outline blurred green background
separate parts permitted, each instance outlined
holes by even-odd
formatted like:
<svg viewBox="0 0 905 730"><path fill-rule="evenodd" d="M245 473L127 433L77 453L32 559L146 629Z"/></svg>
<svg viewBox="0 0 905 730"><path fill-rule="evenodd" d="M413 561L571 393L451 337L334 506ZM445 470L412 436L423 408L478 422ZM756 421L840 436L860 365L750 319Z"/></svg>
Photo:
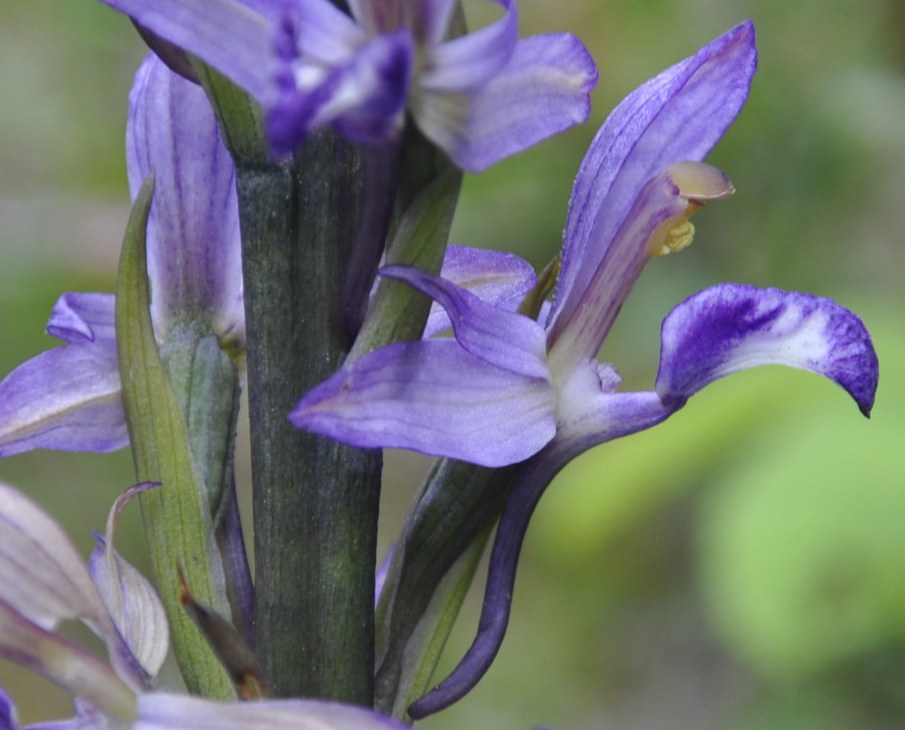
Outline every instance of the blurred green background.
<svg viewBox="0 0 905 730"><path fill-rule="evenodd" d="M601 69L592 122L467 181L453 238L459 243L517 250L540 267L558 248L572 178L591 137L609 109L633 87L748 16L759 29L760 66L748 106L710 160L729 174L739 191L733 199L712 206L697 217L697 242L688 252L652 263L627 304L602 356L620 369L628 389L650 388L656 372L659 322L678 300L712 283L729 280L804 290L835 298L860 313L873 333L883 372L874 417L867 422L842 392L816 377L775 367L744 373L710 387L665 425L598 448L573 463L549 490L528 533L509 634L495 666L473 694L450 711L423 724L428 728L568 728L730 730L905 727L905 321L903 226L905 203L905 4L897 0L614 0L607 2L522 0L522 34L570 30L585 42ZM42 330L54 300L63 290L110 290L128 205L122 151L126 93L143 48L125 20L92 0L3 0L0 9L0 375L54 343ZM111 501L132 479L130 457L37 453L0 461L0 478L26 490L58 516L85 552ZM18 700L24 721L68 715L69 699L45 683L0 662L0 680ZM384 542L389 541L424 461L400 454L389 459ZM476 594L450 643L444 665L451 666L472 638L480 597ZM142 544L137 510L130 510L120 534L122 551L141 564Z"/></svg>

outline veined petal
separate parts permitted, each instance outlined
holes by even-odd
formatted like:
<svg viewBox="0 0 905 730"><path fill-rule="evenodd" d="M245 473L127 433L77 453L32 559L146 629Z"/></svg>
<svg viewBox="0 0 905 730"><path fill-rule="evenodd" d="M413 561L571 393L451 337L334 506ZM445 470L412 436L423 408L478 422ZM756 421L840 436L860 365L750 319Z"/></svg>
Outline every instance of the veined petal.
<svg viewBox="0 0 905 730"><path fill-rule="evenodd" d="M255 10L262 1L242 2L235 0L101 0L107 5L130 16L141 25L166 40L196 56L219 71L261 102L268 94L271 82L269 64L265 61L271 56L271 30L267 18Z"/></svg>
<svg viewBox="0 0 905 730"><path fill-rule="evenodd" d="M112 294L98 293L63 293L55 304L46 328L49 334L68 343L82 344L86 342L111 341L115 338L114 315L114 298Z"/></svg>
<svg viewBox="0 0 905 730"><path fill-rule="evenodd" d="M563 325L548 332L549 365L554 373L565 376L579 363L594 360L621 307L646 263L666 246L690 243L693 228L686 219L704 202L731 194L734 189L728 179L719 170L703 163L690 162L675 164L650 181L640 192L595 271L589 274L586 287L575 300L576 308L570 321L560 320Z"/></svg>
<svg viewBox="0 0 905 730"><path fill-rule="evenodd" d="M483 301L514 312L523 298L536 284L538 278L528 262L514 254L508 252L451 245L447 247L441 270L440 277L473 294ZM423 335L427 337L451 326L448 313L436 302L432 307Z"/></svg>
<svg viewBox="0 0 905 730"><path fill-rule="evenodd" d="M514 0L493 0L504 8L504 15L488 26L429 48L425 67L419 76L419 86L432 91L463 92L484 84L503 69L510 60L517 41L517 8Z"/></svg>
<svg viewBox="0 0 905 730"><path fill-rule="evenodd" d="M470 91L449 91L422 85L413 91L411 103L412 112L424 133L445 150L464 170L480 171L506 157L525 150L536 143L586 120L590 111L590 92L597 80L596 67L583 45L573 35L557 34L531 37L518 42L508 63L484 85Z"/></svg>
<svg viewBox="0 0 905 730"><path fill-rule="evenodd" d="M242 703L225 703L189 696L154 693L140 696L138 702L138 718L132 730L246 730L251 727L257 730L407 730L407 726L364 708L313 700L266 700Z"/></svg>
<svg viewBox="0 0 905 730"><path fill-rule="evenodd" d="M114 340L100 339L94 342L64 345L44 352L13 370L0 384L0 456L4 457L38 448L72 451L106 452L116 450L129 444L121 398L121 390Z"/></svg>
<svg viewBox="0 0 905 730"><path fill-rule="evenodd" d="M360 447L404 448L435 455L460 459L487 466L502 466L523 460L540 449L555 433L555 394L547 379L529 377L494 367L465 351L457 342L449 340L394 344L377 350L357 360L308 393L289 416L294 425Z"/></svg>
<svg viewBox="0 0 905 730"><path fill-rule="evenodd" d="M734 372L763 364L780 364L811 371L833 380L850 394L864 415L870 414L879 377L878 360L867 331L858 317L832 300L799 293L734 284L722 284L703 291L682 302L664 319L661 336L661 362L656 384L656 391L664 401L680 403L711 382Z"/></svg>
<svg viewBox="0 0 905 730"><path fill-rule="evenodd" d="M28 620L44 629L53 629L61 620L78 618L98 629L109 624L106 609L77 550L55 520L34 503L12 487L0 482L0 576L0 599Z"/></svg>
<svg viewBox="0 0 905 730"><path fill-rule="evenodd" d="M108 515L104 537L96 536L97 545L89 559L89 571L102 599L128 650L129 655L125 657L127 667L131 666L130 660L134 657L148 676L155 676L165 660L169 646L168 624L162 603L150 583L131 565L114 550L114 535L119 516L127 504L140 493L158 485L146 482L135 485L122 494L114 503Z"/></svg>
<svg viewBox="0 0 905 730"><path fill-rule="evenodd" d="M753 25L748 20L705 46L694 56L679 63L644 84L626 98L610 115L595 137L576 176L564 236L563 262L549 324L557 332L571 319L589 282L642 188L650 179L678 161L701 161L735 119L745 101L756 65Z"/></svg>
<svg viewBox="0 0 905 730"><path fill-rule="evenodd" d="M243 332L241 260L234 164L220 137L215 116L203 91L170 71L160 60L150 54L138 71L130 97L130 110L127 131L127 157L130 186L134 197L149 173L155 175L155 192L147 230L149 275L152 289L152 316L158 337L162 337L173 319L207 319L218 334Z"/></svg>
<svg viewBox="0 0 905 730"><path fill-rule="evenodd" d="M466 351L490 365L519 375L549 380L549 373L546 363L546 339L544 329L528 317L493 306L465 290L439 277L429 275L413 267L403 266L388 266L381 269L381 275L405 281L440 304L448 313L457 341Z"/></svg>

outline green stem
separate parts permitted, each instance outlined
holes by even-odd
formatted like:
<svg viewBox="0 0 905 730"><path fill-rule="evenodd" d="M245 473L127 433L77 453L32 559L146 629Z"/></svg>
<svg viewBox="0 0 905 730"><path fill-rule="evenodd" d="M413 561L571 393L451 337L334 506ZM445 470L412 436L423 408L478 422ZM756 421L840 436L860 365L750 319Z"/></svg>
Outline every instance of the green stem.
<svg viewBox="0 0 905 730"><path fill-rule="evenodd" d="M238 164L238 188L242 230L254 499L256 602L256 650L276 695L320 697L371 706L373 697L374 628L373 607L381 452L359 450L295 429L286 417L299 398L311 387L334 373L349 349L340 325L340 294L355 235L360 187L358 158L353 148L327 132L308 141L292 165Z"/></svg>

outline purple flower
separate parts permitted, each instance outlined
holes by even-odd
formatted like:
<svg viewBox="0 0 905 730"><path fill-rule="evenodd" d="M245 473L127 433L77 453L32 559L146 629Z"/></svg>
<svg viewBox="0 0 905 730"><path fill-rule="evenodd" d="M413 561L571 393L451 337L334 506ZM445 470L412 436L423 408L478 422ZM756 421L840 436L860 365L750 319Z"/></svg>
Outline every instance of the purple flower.
<svg viewBox="0 0 905 730"><path fill-rule="evenodd" d="M296 425L358 446L406 448L494 467L523 461L496 538L481 625L476 643L451 677L409 710L415 718L437 711L464 695L490 665L505 631L518 552L531 513L546 486L565 464L592 446L651 427L680 409L691 395L720 377L755 365L778 363L822 374L846 389L866 416L872 407L878 376L877 358L866 330L857 317L830 299L736 284L716 285L680 303L664 320L661 336L661 361L654 391L618 392L620 378L612 366L596 362L597 354L640 271L651 258L689 245L694 231L688 218L704 203L733 193L731 184L720 171L700 162L737 116L746 98L756 63L753 26L746 21L640 87L618 106L597 134L576 177L564 238L561 267L553 302L542 323L479 299L450 282L407 267L386 267L383 275L403 280L433 298L447 311L456 339L430 339L384 347L346 366L300 401L290 417Z"/></svg>
<svg viewBox="0 0 905 730"><path fill-rule="evenodd" d="M32 727L70 728L74 730L105 730L111 727L130 727L136 730L260 728L264 730L290 730L301 727L316 727L328 730L404 730L401 724L364 709L334 703L305 700L277 700L248 703L222 702L153 691L151 679L161 667L168 649L168 629L162 605L150 584L112 549L118 514L135 495L155 485L146 483L127 490L110 509L104 538L99 537L87 569L68 537L52 517L18 491L0 481L0 631L0 655L44 676L74 694L76 715L72 720ZM59 623L72 618L82 621L104 641L109 661L105 661L55 630ZM12 702L0 686L0 730L16 729Z"/></svg>
<svg viewBox="0 0 905 730"><path fill-rule="evenodd" d="M222 346L237 355L244 350L244 319L238 215L233 163L220 139L214 115L202 90L170 72L151 54L137 73L131 96L127 138L128 179L134 197L148 173L155 174L156 186L147 232L148 266L152 297L152 318L158 341L162 342L180 327L203 325L218 336ZM45 352L15 369L0 384L0 457L38 448L101 452L119 449L128 443L121 398L114 329L114 295L66 293L56 302L46 330L66 344Z"/></svg>
<svg viewBox="0 0 905 730"><path fill-rule="evenodd" d="M454 0L387 0L380 2L350 1L351 18L337 9L327 0L103 0L131 17L143 28L199 57L245 89L265 109L269 138L276 153L290 152L314 130L328 125L354 142L375 143L398 134L407 109L423 132L465 170L478 171L588 118L590 91L596 81L596 68L581 43L569 34L551 34L518 40L515 0L492 0L503 8L502 17L483 29L448 40Z"/></svg>

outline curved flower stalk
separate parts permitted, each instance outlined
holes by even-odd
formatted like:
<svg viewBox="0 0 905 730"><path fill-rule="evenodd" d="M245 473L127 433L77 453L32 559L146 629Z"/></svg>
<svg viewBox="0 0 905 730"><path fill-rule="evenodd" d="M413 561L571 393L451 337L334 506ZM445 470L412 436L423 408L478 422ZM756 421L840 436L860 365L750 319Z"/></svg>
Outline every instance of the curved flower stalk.
<svg viewBox="0 0 905 730"><path fill-rule="evenodd" d="M451 40L447 39L456 4L453 0L392 0L381 3L350 1L351 18L335 8L329 0L219 0L210 3L193 0L104 0L108 5L131 16L143 28L205 61L246 90L265 110L270 141L277 154L290 152L315 130L327 126L356 143L376 143L395 137L401 129L407 109L424 134L465 170L478 171L588 118L590 91L596 81L596 68L581 43L569 34L551 34L518 40L515 0L492 0L503 7L503 17L483 29Z"/></svg>
<svg viewBox="0 0 905 730"><path fill-rule="evenodd" d="M158 343L163 343L187 329L199 335L205 327L235 359L241 359L245 340L239 230L233 164L220 139L210 106L201 90L167 70L152 54L139 69L131 95L126 144L129 180L133 198L149 173L156 175L156 191L147 231L152 317ZM128 443L121 398L114 331L114 298L112 294L66 293L56 302L46 330L66 344L45 352L15 369L0 384L0 457L38 448L103 452L122 448Z"/></svg>
<svg viewBox="0 0 905 730"><path fill-rule="evenodd" d="M496 536L479 635L463 662L444 683L409 709L415 719L438 711L466 693L490 666L505 632L518 553L534 506L556 473L572 459L592 446L654 426L679 410L692 395L718 378L755 365L778 363L822 374L846 389L866 416L872 407L878 376L877 359L866 329L856 316L833 301L808 295L734 284L717 285L681 302L663 321L660 367L654 390L647 392L617 392L620 379L613 367L596 362L597 354L635 280L651 257L685 248L694 233L688 218L704 203L733 193L725 175L700 161L734 120L747 96L756 61L753 26L746 21L640 87L618 106L595 137L575 180L563 243L562 266L545 324L484 302L448 281L405 267L387 267L382 274L405 281L434 299L448 312L456 338L389 345L353 363L303 397L290 417L297 425L359 446L407 448L493 467L522 462Z"/></svg>
<svg viewBox="0 0 905 730"><path fill-rule="evenodd" d="M27 667L74 694L77 717L51 726L83 730L128 727L144 730L187 728L227 729L252 727L273 730L314 727L326 730L399 730L405 726L366 710L333 703L302 700L268 700L245 704L225 703L155 691L153 679L164 660L168 646L167 624L160 601L149 583L112 548L118 515L134 495L156 486L148 482L134 486L117 499L108 516L104 538L99 536L87 568L64 531L48 514L15 489L0 482L0 593L0 656ZM108 663L56 631L59 622L71 619L81 620L105 642L108 654ZM11 700L0 687L0 730L17 729Z"/></svg>

